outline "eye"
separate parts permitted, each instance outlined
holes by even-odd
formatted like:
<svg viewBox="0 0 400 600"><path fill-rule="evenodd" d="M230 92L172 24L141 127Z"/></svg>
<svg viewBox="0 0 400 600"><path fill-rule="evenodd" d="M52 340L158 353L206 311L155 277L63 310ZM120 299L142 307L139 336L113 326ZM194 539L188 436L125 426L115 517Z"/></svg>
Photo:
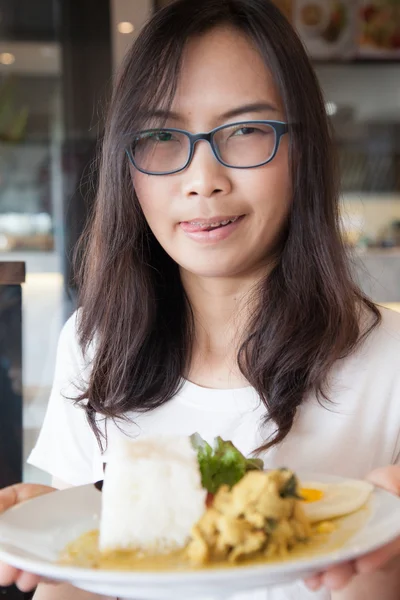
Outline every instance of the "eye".
<svg viewBox="0 0 400 600"><path fill-rule="evenodd" d="M158 142L156 143L174 141L173 132L168 131L164 130L158 131L151 131L142 133L136 138L136 142Z"/></svg>
<svg viewBox="0 0 400 600"><path fill-rule="evenodd" d="M238 128L232 132L232 136L237 136L248 135L257 132L257 131L261 133L261 130L258 129L254 127L244 126Z"/></svg>
<svg viewBox="0 0 400 600"><path fill-rule="evenodd" d="M154 133L153 136L157 142L165 142L172 141L173 139L173 134L172 132L164 131L161 131Z"/></svg>
<svg viewBox="0 0 400 600"><path fill-rule="evenodd" d="M274 134L273 128L267 125L259 125L245 124L236 127L231 131L229 136L230 138L249 137L264 137L268 135Z"/></svg>

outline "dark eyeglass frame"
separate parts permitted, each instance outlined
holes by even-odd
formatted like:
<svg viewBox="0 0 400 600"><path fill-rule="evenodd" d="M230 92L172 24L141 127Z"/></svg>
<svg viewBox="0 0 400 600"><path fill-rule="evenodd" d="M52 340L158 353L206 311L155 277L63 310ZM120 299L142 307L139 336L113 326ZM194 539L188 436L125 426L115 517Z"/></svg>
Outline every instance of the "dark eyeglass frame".
<svg viewBox="0 0 400 600"><path fill-rule="evenodd" d="M287 122L271 120L247 120L223 125L204 133L193 134L185 130L167 127L162 127L139 131L136 135L149 134L159 132L172 132L184 134L189 140L189 155L185 165L175 170L164 172L154 172L145 170L139 167L135 162L132 150L133 140L125 150L131 164L139 171L148 175L161 176L173 174L183 171L188 167L192 160L196 143L203 140L209 143L216 159L219 163L228 168L241 169L250 169L262 166L272 161L276 155L279 148L281 137L289 131L289 126ZM262 124L271 126L274 130L275 134L275 146L271 157L267 160L252 166L232 166L224 162L219 154L217 146L214 141L214 136L221 130L242 125Z"/></svg>

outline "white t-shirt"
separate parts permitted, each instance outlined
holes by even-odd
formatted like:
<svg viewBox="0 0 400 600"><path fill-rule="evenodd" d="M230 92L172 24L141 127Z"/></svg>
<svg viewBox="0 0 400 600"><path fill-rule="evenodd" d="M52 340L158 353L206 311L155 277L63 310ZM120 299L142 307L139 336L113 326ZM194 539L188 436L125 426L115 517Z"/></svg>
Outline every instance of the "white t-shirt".
<svg viewBox="0 0 400 600"><path fill-rule="evenodd" d="M297 412L291 432L281 444L271 449L262 458L268 468L286 466L296 471L333 474L363 479L374 468L400 463L400 314L382 308L382 324L372 332L353 354L337 362L330 376L330 404L321 405L313 395L307 398ZM80 485L103 479L103 458L95 437L86 420L84 411L67 398L77 397L77 382L87 379L90 369L90 355L84 360L76 336L76 312L64 326L59 341L54 382L44 423L37 443L28 460L29 463L72 485ZM107 423L108 446L112 446L115 436L126 435L134 436L159 433L189 435L196 431L209 441L218 435L233 442L243 453L249 454L265 440L273 430L272 424L265 428L260 422L266 411L253 388L219 390L202 388L185 380L183 387L175 397L159 408L144 414L132 414L132 423ZM329 596L328 592L310 593L302 583L290 586L235 596L235 600L326 600Z"/></svg>

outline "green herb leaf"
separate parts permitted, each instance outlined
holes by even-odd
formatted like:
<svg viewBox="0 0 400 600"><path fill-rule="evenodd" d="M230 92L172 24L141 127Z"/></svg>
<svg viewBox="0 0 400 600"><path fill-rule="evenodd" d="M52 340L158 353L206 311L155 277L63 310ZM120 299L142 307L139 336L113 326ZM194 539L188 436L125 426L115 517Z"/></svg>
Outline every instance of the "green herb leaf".
<svg viewBox="0 0 400 600"><path fill-rule="evenodd" d="M254 458L256 459L247 459L247 470L263 470L264 468L264 463L262 459Z"/></svg>
<svg viewBox="0 0 400 600"><path fill-rule="evenodd" d="M295 475L292 475L287 481L284 485L280 491L280 496L283 498L293 498L302 499L298 492L298 481Z"/></svg>
<svg viewBox="0 0 400 600"><path fill-rule="evenodd" d="M264 465L262 460L258 459L248 459L229 441L225 441L220 437L216 438L214 448L202 439L200 435L196 433L191 436L192 445L197 452L202 479L202 486L214 495L222 485L227 485L232 488L249 470L262 470Z"/></svg>

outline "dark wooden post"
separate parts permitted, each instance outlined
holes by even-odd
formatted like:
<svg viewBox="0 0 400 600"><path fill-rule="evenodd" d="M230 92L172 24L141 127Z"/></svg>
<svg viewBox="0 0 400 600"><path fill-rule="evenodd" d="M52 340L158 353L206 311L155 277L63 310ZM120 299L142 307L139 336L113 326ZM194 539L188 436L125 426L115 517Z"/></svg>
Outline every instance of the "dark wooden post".
<svg viewBox="0 0 400 600"><path fill-rule="evenodd" d="M0 262L0 488L22 481L23 427L22 361L22 294L21 285L25 280L25 262ZM25 600L31 598L31 594L24 594L14 587L0 588L0 598L7 600Z"/></svg>
<svg viewBox="0 0 400 600"><path fill-rule="evenodd" d="M111 89L112 69L110 11L110 0L64 0L60 5L60 36L62 44L62 87L65 137L62 150L64 175L64 215L65 219L64 242L64 273L66 284L66 294L64 299L65 319L76 309L76 291L71 258L74 249L83 229L94 200L95 174L91 175L91 165L96 155L98 138L103 134L105 110Z"/></svg>
<svg viewBox="0 0 400 600"><path fill-rule="evenodd" d="M25 281L25 264L20 262L0 262L0 488L21 481L22 477L22 302L21 283Z"/></svg>

